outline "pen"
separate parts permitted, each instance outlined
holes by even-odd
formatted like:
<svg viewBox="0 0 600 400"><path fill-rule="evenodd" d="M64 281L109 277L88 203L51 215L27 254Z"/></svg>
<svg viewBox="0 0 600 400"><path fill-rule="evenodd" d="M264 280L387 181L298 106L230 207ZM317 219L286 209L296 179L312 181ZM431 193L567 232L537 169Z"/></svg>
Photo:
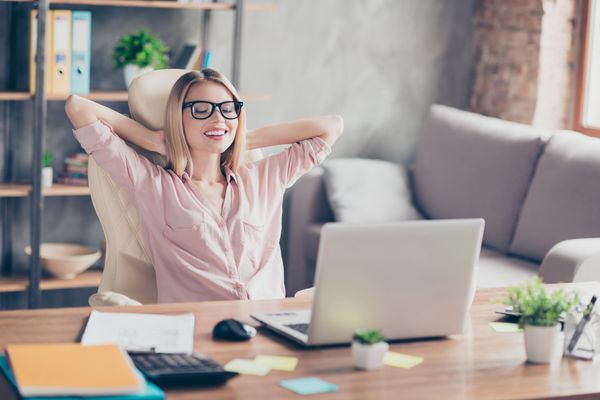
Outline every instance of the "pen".
<svg viewBox="0 0 600 400"><path fill-rule="evenodd" d="M594 295L591 299L583 313L583 316L576 326L575 330L571 339L567 347L568 353L572 353L579 339L582 334L586 324L588 323L591 318L592 310L596 301L596 296Z"/></svg>

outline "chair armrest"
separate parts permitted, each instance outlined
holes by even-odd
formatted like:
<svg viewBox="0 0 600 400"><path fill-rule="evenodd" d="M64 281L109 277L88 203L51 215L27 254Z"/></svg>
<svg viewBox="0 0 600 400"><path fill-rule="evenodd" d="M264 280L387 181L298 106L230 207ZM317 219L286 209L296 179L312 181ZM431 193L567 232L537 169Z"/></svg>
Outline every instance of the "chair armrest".
<svg viewBox="0 0 600 400"><path fill-rule="evenodd" d="M571 239L560 242L551 248L544 258L540 267L539 274L545 283L571 282L594 281L600 281L600 238L583 238L579 239Z"/></svg>
<svg viewBox="0 0 600 400"><path fill-rule="evenodd" d="M122 294L109 291L101 292L91 295L88 300L90 306L138 306L143 304Z"/></svg>
<svg viewBox="0 0 600 400"><path fill-rule="evenodd" d="M309 225L317 223L323 223L333 221L333 215L326 197L323 179L323 168L316 167L297 181L289 191L289 200L287 214L287 224L285 272L286 276L285 280L287 292L290 296L300 290L312 285L312 280L309 275L312 270L307 264L304 254L305 240L305 234Z"/></svg>

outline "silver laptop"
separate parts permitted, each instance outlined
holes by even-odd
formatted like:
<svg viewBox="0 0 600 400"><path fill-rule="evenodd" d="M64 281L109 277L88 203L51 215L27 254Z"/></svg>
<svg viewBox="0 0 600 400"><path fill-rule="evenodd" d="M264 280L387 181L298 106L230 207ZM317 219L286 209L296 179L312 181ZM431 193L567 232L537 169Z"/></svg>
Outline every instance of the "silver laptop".
<svg viewBox="0 0 600 400"><path fill-rule="evenodd" d="M387 340L446 336L463 332L469 307L474 297L476 277L476 265L479 257L484 227L483 219L458 219L450 220L417 221L376 224L355 224L333 223L324 225L321 233L315 280L315 291L311 310L256 313L251 316L272 330L306 346L313 346L350 343L355 329L381 329Z"/></svg>

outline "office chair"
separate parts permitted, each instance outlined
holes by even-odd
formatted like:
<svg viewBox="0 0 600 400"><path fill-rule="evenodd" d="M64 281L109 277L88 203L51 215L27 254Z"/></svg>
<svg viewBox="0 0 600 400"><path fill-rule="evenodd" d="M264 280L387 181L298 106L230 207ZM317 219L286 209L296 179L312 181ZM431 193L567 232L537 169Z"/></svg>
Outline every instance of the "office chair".
<svg viewBox="0 0 600 400"><path fill-rule="evenodd" d="M101 282L97 293L88 299L90 306L117 305L137 305L157 302L156 275L140 232L139 216L127 193L113 182L109 175L90 157L88 167L88 180L93 204L101 224L106 239L105 262ZM170 90L178 78L188 71L179 69L163 69L144 74L134 80L128 90L128 103L131 115L134 119L150 129L155 130L163 128L167 100ZM162 156L137 149L154 162L164 166L166 162ZM245 158L250 161L261 158L261 152L253 151Z"/></svg>

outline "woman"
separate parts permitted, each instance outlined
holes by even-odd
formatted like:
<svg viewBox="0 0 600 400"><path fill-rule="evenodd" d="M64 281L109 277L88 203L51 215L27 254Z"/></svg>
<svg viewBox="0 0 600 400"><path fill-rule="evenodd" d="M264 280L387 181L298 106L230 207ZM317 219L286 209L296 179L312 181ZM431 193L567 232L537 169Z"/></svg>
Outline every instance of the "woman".
<svg viewBox="0 0 600 400"><path fill-rule="evenodd" d="M223 75L210 69L185 73L175 84L168 99L164 131L150 131L135 121L108 108L77 96L70 96L66 103L66 112L75 129L75 137L100 166L107 171L116 183L127 190L138 210L143 238L148 246L156 274L159 302L202 301L206 300L279 298L284 296L283 266L279 246L283 195L286 188L326 157L343 130L343 120L338 116L326 116L265 127L246 133L244 108L237 91ZM243 162L245 150L291 143L287 150L254 162ZM152 163L129 147L124 139L148 150L165 154L170 165L166 169Z"/></svg>

